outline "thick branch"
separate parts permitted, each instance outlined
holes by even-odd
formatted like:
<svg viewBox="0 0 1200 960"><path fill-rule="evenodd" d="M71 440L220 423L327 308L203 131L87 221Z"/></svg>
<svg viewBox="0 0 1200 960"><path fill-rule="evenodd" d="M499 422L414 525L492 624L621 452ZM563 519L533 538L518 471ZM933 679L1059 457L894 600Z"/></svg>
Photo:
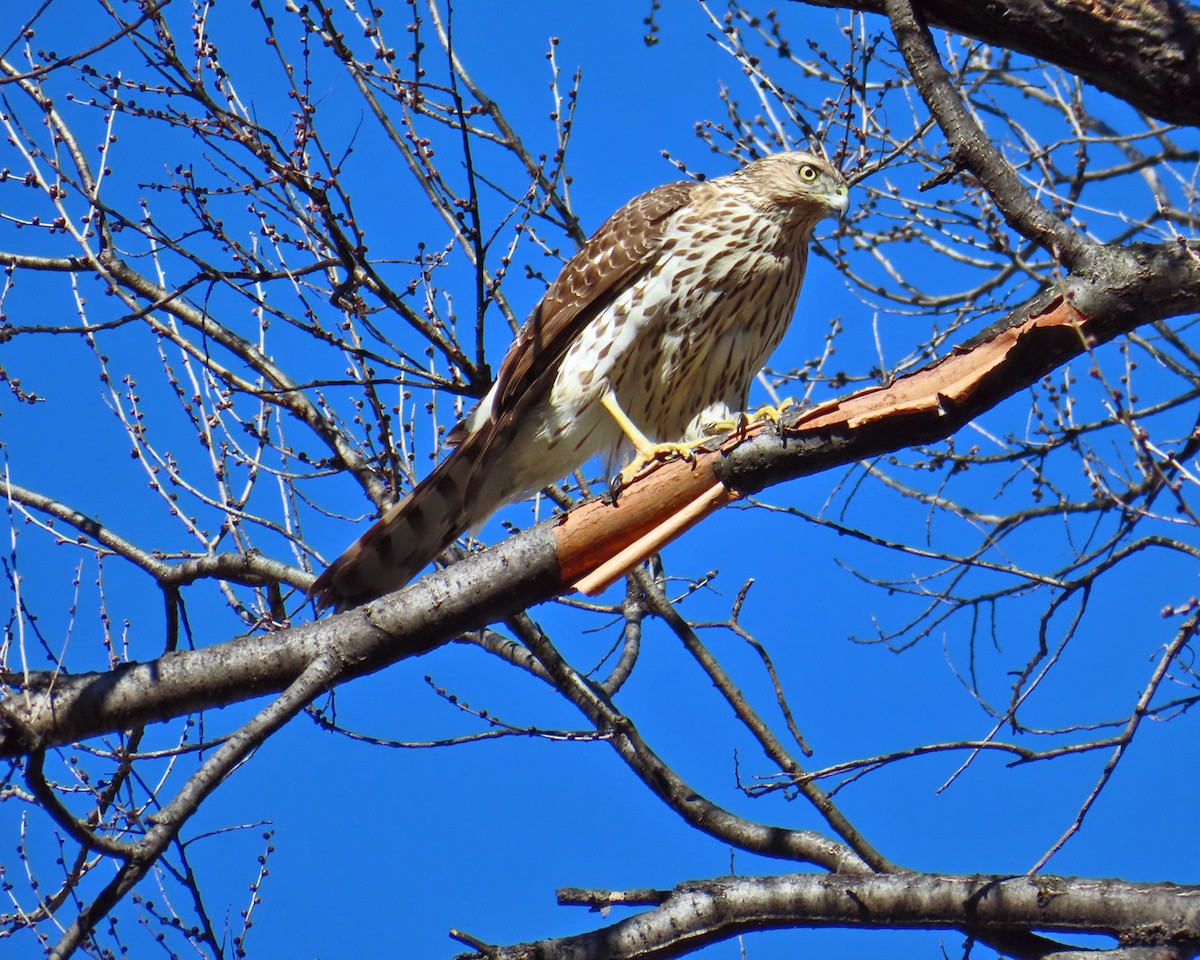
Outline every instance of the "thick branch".
<svg viewBox="0 0 1200 960"><path fill-rule="evenodd" d="M1200 950L1200 888L1046 876L826 875L797 874L762 878L729 877L679 885L661 906L591 933L488 950L488 960L662 960L691 952L704 945L755 930L821 926L856 928L960 929L978 938L1030 931L1106 934L1120 939L1123 945L1145 945L1162 948L1142 954L1160 959L1194 957Z"/></svg>
<svg viewBox="0 0 1200 960"><path fill-rule="evenodd" d="M883 387L875 387L800 414L782 445L776 436L761 435L700 456L696 465L669 463L624 493L616 506L598 501L583 505L559 521L548 521L380 600L320 623L171 654L151 663L122 666L111 672L68 676L45 672L4 678L18 689L0 702L0 756L11 756L284 689L327 644L345 650L343 679L369 673L554 596L606 569L611 580L727 499L786 480L946 436L1063 363L1134 327L1200 309L1200 256L1182 244L1119 250L1101 249L1056 291L1049 291L942 360ZM713 499L714 485L727 492Z"/></svg>
<svg viewBox="0 0 1200 960"><path fill-rule="evenodd" d="M922 96L947 139L954 165L967 168L978 178L1012 227L1024 236L1050 251L1054 257L1073 269L1091 245L1085 238L1036 201L967 108L941 60L928 28L916 13L911 0L884 0L897 42Z"/></svg>
<svg viewBox="0 0 1200 960"><path fill-rule="evenodd" d="M373 672L397 661L424 653L481 623L491 622L554 595L558 590L552 537L544 524L417 582L383 600L331 619L261 635L241 637L200 649L171 652L151 662L124 664L108 672L68 675L47 671L5 675L2 680L18 689L0 701L0 753L10 756L277 692L289 686L325 650L341 650L339 681Z"/></svg>
<svg viewBox="0 0 1200 960"><path fill-rule="evenodd" d="M1156 118L1174 123L1200 126L1200 72L1195 68L1200 54L1200 11L1186 3L1173 0L1095 0L1086 4L1073 0L924 0L918 5L923 16L933 25L1053 63ZM883 13L886 0L800 0L811 5Z"/></svg>

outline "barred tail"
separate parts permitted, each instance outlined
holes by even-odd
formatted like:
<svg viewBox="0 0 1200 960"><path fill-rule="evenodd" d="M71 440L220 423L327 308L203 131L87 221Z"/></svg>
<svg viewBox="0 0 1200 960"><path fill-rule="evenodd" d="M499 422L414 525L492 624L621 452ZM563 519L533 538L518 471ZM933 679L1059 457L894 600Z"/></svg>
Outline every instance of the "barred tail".
<svg viewBox="0 0 1200 960"><path fill-rule="evenodd" d="M319 608L330 607L343 610L366 602L405 585L470 527L483 523L501 504L480 502L486 498L476 496L469 505L468 490L482 448L487 446L486 430L468 437L403 499L394 505L316 579L309 591Z"/></svg>

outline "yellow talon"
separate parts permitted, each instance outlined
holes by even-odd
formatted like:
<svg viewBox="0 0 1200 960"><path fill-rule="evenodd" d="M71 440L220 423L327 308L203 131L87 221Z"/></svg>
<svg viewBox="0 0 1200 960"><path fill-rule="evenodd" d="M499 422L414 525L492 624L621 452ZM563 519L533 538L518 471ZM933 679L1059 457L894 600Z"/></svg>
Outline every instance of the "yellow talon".
<svg viewBox="0 0 1200 960"><path fill-rule="evenodd" d="M704 438L685 442L653 443L638 449L633 460L620 472L618 482L620 488L625 487L635 479L646 466L655 461L666 460L677 457L694 464L696 458L695 448L707 442L709 438Z"/></svg>
<svg viewBox="0 0 1200 960"><path fill-rule="evenodd" d="M751 413L742 413L735 419L727 419L715 421L705 424L706 428L716 433L726 433L755 422L768 421L776 425L780 423L783 415L786 411L798 405L794 398L785 398L777 406L768 404L760 407Z"/></svg>
<svg viewBox="0 0 1200 960"><path fill-rule="evenodd" d="M776 425L780 423L783 415L786 411L798 405L794 398L785 398L776 406L768 404L762 406L752 413L749 418L750 422L755 422L766 420Z"/></svg>

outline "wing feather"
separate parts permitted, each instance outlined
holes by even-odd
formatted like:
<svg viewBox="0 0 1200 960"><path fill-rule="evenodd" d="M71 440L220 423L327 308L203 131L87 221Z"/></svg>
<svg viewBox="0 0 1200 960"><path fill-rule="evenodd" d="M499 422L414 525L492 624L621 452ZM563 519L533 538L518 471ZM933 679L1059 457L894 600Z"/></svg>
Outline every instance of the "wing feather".
<svg viewBox="0 0 1200 960"><path fill-rule="evenodd" d="M442 441L451 448L463 443L477 422L479 431L487 429L490 421L509 419L552 384L558 368L575 337L624 290L652 266L661 247L669 217L692 201L700 182L682 181L662 185L634 198L602 224L562 270L519 331L499 369L494 400L489 418L478 421L476 410L453 426Z"/></svg>
<svg viewBox="0 0 1200 960"><path fill-rule="evenodd" d="M701 182L683 181L663 185L631 200L608 219L565 266L524 325L500 367L493 414L497 419L518 409L536 383L546 384L546 372L557 369L571 344L588 323L652 266L663 242L667 221L705 187Z"/></svg>

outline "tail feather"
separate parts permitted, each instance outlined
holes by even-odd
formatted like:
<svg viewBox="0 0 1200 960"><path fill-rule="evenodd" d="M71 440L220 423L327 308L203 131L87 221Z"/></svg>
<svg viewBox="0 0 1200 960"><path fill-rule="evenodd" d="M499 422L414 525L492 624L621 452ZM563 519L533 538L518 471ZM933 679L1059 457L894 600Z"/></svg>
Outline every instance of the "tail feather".
<svg viewBox="0 0 1200 960"><path fill-rule="evenodd" d="M341 610L369 601L406 584L466 530L486 520L501 504L484 503L467 495L482 447L487 446L486 430L471 434L403 499L388 509L366 532L317 578L308 592L320 608L331 607Z"/></svg>

